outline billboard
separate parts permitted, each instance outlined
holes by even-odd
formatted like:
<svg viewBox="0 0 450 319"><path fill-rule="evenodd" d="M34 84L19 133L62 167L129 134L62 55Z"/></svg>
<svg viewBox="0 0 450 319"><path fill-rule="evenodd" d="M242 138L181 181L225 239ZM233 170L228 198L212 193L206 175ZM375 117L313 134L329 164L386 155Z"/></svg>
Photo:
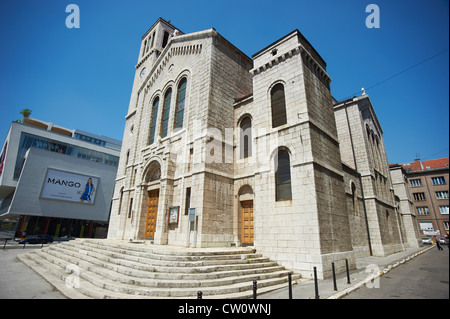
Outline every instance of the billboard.
<svg viewBox="0 0 450 319"><path fill-rule="evenodd" d="M48 168L44 181L40 197L42 199L49 199L81 203L89 205L94 205L96 191L98 187L100 179L97 177L79 174Z"/></svg>

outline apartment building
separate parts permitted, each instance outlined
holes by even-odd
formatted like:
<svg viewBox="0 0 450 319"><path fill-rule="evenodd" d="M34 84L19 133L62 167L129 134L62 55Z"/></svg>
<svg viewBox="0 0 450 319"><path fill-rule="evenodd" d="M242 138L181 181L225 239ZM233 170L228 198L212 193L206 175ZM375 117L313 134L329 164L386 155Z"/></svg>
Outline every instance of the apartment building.
<svg viewBox="0 0 450 319"><path fill-rule="evenodd" d="M418 159L411 163L401 164L406 171L411 193L411 197L417 214L420 227L420 233L422 237L431 236L444 237L449 234L449 158L434 159L422 161Z"/></svg>

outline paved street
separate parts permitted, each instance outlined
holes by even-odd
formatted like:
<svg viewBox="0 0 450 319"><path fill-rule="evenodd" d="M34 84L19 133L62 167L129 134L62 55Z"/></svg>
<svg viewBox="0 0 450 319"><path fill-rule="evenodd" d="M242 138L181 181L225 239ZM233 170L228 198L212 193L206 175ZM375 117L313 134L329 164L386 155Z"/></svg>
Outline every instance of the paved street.
<svg viewBox="0 0 450 319"><path fill-rule="evenodd" d="M0 252L0 299L65 299L65 297L55 289L45 280L24 264L16 259L16 256L31 250L40 249L41 245L28 245L24 250L22 245L18 245L10 242L7 249L3 250L3 245L1 245Z"/></svg>
<svg viewBox="0 0 450 319"><path fill-rule="evenodd" d="M344 297L346 299L449 299L449 251L448 247L444 245L444 251L439 251L435 248L392 270L383 276L380 277L379 288L375 288L375 286L370 289L365 285Z"/></svg>

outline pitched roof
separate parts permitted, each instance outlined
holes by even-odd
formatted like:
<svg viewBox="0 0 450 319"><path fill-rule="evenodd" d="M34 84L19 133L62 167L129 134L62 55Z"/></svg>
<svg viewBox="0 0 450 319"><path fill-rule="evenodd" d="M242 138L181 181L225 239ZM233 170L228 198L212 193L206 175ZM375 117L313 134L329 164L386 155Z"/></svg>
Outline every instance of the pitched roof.
<svg viewBox="0 0 450 319"><path fill-rule="evenodd" d="M422 161L418 160L414 162L410 163L402 164L401 165L405 170L410 171L418 171L430 169L447 168L448 168L449 163L449 159L448 157L446 158L434 159Z"/></svg>

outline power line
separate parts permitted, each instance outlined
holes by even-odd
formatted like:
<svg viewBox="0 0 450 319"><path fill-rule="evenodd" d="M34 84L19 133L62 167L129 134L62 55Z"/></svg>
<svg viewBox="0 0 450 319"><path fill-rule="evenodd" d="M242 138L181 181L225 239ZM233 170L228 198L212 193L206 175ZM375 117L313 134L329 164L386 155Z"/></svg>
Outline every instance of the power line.
<svg viewBox="0 0 450 319"><path fill-rule="evenodd" d="M387 78L368 87L364 88L365 92L366 91L386 82L410 70L420 65L425 63L434 58L448 51L449 51L449 49L445 49L445 50L435 54L432 56L413 65L391 76ZM353 94L352 95L345 98L342 100L345 100L354 96L360 94L360 92L357 92Z"/></svg>
<svg viewBox="0 0 450 319"><path fill-rule="evenodd" d="M425 157L424 157L423 161L424 160L432 159L434 156L446 151L450 149L448 148L446 148L438 152L431 155L429 155Z"/></svg>

